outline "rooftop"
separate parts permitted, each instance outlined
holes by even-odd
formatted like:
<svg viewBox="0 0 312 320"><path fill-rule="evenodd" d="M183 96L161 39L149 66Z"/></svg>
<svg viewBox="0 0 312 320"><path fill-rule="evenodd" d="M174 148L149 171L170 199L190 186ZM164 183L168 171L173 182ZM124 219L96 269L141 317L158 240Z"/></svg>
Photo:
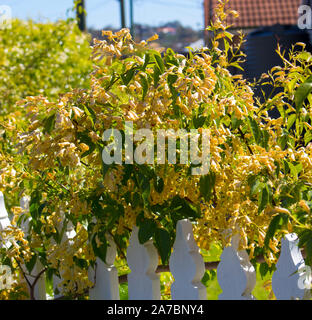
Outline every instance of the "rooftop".
<svg viewBox="0 0 312 320"><path fill-rule="evenodd" d="M298 7L302 4L302 0L230 0L227 7L237 11L239 14L239 18L234 18L233 16L229 16L227 22L233 25L234 28L251 28L269 26L277 24L286 25L296 25L298 18ZM218 0L205 0L205 22L207 26L213 17L214 8L218 5Z"/></svg>

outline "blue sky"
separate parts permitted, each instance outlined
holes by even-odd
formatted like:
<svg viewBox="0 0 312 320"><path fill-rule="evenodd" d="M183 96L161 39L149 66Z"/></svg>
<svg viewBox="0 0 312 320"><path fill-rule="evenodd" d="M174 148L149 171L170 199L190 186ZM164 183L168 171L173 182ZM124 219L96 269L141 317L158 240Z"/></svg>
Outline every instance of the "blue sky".
<svg viewBox="0 0 312 320"><path fill-rule="evenodd" d="M204 28L203 5L203 0L134 0L134 21L137 23L147 24L156 26L162 23L170 21L179 20L185 26L190 26L198 30ZM0 0L0 5L10 5L12 12L12 16L23 19L29 18L40 21L50 20L54 21L60 18L66 18L66 15L73 16L73 12L69 12L73 5L73 0ZM120 13L118 0L86 0L87 20L88 27L92 27L100 29L109 25L113 27L120 27ZM127 13L129 10L129 0L125 0ZM127 14L126 19L127 24L129 27L129 17Z"/></svg>

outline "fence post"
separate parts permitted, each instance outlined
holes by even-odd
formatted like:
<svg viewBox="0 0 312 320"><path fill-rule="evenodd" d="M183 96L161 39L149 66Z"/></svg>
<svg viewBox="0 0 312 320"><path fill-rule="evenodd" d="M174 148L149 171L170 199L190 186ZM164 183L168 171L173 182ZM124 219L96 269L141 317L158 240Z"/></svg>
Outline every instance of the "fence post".
<svg viewBox="0 0 312 320"><path fill-rule="evenodd" d="M240 239L240 235L236 234L232 238L231 246L224 248L221 256L221 260L217 268L217 278L220 286L223 292L219 296L219 300L256 300L251 293L256 283L256 272L253 266L250 262L247 252L244 250L238 250Z"/></svg>
<svg viewBox="0 0 312 320"><path fill-rule="evenodd" d="M128 290L129 300L160 300L161 297L160 292L160 277L155 272L158 265L158 253L151 239L142 245L139 243L138 236L138 228L134 225L130 239L130 244L127 250L127 261L132 273L128 274Z"/></svg>
<svg viewBox="0 0 312 320"><path fill-rule="evenodd" d="M276 265L276 270L273 274L272 279L272 288L276 298L278 300L308 299L310 295L310 291L304 288L300 288L299 282L301 274L299 270L306 266L298 245L299 240L296 234L292 233L293 234L288 234L282 239L281 252L280 256Z"/></svg>
<svg viewBox="0 0 312 320"><path fill-rule="evenodd" d="M199 249L194 239L191 221L185 219L178 221L176 231L176 237L169 263L171 273L172 273L175 280L171 287L172 300L203 300L207 299L207 294L206 287L200 282L205 272L205 268L203 259L199 252Z"/></svg>
<svg viewBox="0 0 312 320"><path fill-rule="evenodd" d="M107 235L107 239L109 245L107 249L106 260L105 264L101 259L97 258L95 263L95 267L93 268L90 266L88 271L89 275L89 280L95 283L94 287L89 290L89 294L90 300L120 300L119 291L118 272L114 264L116 257L117 250L116 249L116 245L110 235Z"/></svg>

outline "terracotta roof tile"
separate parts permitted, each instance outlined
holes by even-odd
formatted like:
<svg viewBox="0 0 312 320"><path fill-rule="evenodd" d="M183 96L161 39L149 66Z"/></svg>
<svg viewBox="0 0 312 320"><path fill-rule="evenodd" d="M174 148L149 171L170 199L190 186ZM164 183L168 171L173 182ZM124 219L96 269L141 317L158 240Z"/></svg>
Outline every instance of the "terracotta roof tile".
<svg viewBox="0 0 312 320"><path fill-rule="evenodd" d="M239 12L239 17L235 19L231 16L228 20L228 23L232 24L236 28L249 28L269 26L276 24L287 25L296 25L298 18L298 8L302 1L303 0L230 0L228 6L230 8ZM218 5L218 0L205 0L205 18L206 26L213 17L214 8Z"/></svg>

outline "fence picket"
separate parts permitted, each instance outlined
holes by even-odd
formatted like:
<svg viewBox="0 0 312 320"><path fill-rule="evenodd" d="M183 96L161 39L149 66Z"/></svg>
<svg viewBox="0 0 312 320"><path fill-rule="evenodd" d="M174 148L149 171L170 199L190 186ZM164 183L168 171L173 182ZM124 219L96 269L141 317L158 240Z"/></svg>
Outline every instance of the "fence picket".
<svg viewBox="0 0 312 320"><path fill-rule="evenodd" d="M187 218L177 222L176 237L169 263L170 270L175 280L171 287L172 300L197 300L206 299L206 288L201 282L205 269L204 262L194 238L192 224ZM311 276L311 270L306 266L298 244L299 240L297 234L286 234L282 240L281 253L272 277L272 288L277 300L286 300L297 299L302 300L311 298L310 289L304 287L305 284L310 285ZM143 245L139 243L138 234L138 228L134 225L127 251L127 261L132 273L128 274L128 294L130 300L160 300L160 280L156 270L159 260L158 254L151 238ZM240 236L236 234L232 238L231 246L224 248L217 269L217 276L222 292L219 296L219 300L254 300L252 293L256 283L256 273L245 250L239 250ZM89 300L120 300L119 289L118 272L114 264L117 252L112 236L107 236L109 244L105 263L97 257L95 268L89 267L89 279L95 282L95 286L89 290ZM39 300L47 300L44 271L36 282L34 290L34 299ZM3 193L0 191L0 230L6 229L11 223L5 205ZM62 241L71 241L76 234L73 225L69 223ZM21 223L21 228L27 237L29 223L32 218L28 216ZM29 197L23 197L20 201L20 205L24 212L29 210ZM44 268L38 258L32 272L36 277ZM54 288L62 279L53 278Z"/></svg>
<svg viewBox="0 0 312 320"><path fill-rule="evenodd" d="M152 240L148 240L145 244L141 245L138 239L138 228L134 226L132 232L130 239L130 244L127 250L127 261L132 273L128 274L128 290L129 300L160 300L161 297L160 292L160 279L159 275L155 273L155 271L158 265L158 252L153 244Z"/></svg>
<svg viewBox="0 0 312 320"><path fill-rule="evenodd" d="M221 260L217 268L217 278L220 286L223 292L219 296L219 300L256 300L251 293L256 283L256 272L253 266L250 262L247 252L244 250L238 250L240 239L240 235L234 235L232 238L231 246L224 248L224 249L221 255Z"/></svg>
<svg viewBox="0 0 312 320"><path fill-rule="evenodd" d="M23 210L23 213L26 213L28 210L29 212L29 204L30 198L27 196L23 196L20 200L20 206ZM25 216L21 222L21 227L26 237L29 230L29 222L31 221L31 217L27 217L25 214Z"/></svg>
<svg viewBox="0 0 312 320"><path fill-rule="evenodd" d="M272 288L276 298L278 300L308 299L310 296L309 290L299 287L299 280L301 275L299 269L303 268L305 264L303 257L298 246L299 239L295 233L287 234L282 240L281 248L281 252L280 256L276 265L276 270L273 274L272 279Z"/></svg>
<svg viewBox="0 0 312 320"><path fill-rule="evenodd" d="M175 280L171 287L172 300L203 300L207 299L206 287L200 282L205 272L205 268L203 259L199 252L199 249L194 239L191 221L185 219L178 221L177 226L176 237L169 263L171 273L172 273Z"/></svg>
<svg viewBox="0 0 312 320"><path fill-rule="evenodd" d="M117 252L116 245L110 235L107 236L109 245L107 249L106 262L105 264L101 259L97 258L94 269L90 265L89 272L89 281L95 282L95 286L89 290L89 296L91 300L120 300L119 291L118 272L114 264Z"/></svg>
<svg viewBox="0 0 312 320"><path fill-rule="evenodd" d="M0 190L0 230L3 230L10 225L10 219L9 219L7 211L5 205L4 196L2 192Z"/></svg>
<svg viewBox="0 0 312 320"><path fill-rule="evenodd" d="M73 242L73 240L72 240L75 236L76 234L75 229L71 221L70 220L66 227L66 231L64 232L63 237L61 241L61 243L63 243L67 240L70 246ZM62 293L55 293L57 288L59 292L59 284L63 281L62 274L61 272L60 277L54 274L53 277L53 291L54 293L53 298L58 298L63 295L60 294ZM61 231L62 225L61 223L58 227L59 231L60 233ZM55 244L54 238L53 240L51 240L54 241Z"/></svg>

